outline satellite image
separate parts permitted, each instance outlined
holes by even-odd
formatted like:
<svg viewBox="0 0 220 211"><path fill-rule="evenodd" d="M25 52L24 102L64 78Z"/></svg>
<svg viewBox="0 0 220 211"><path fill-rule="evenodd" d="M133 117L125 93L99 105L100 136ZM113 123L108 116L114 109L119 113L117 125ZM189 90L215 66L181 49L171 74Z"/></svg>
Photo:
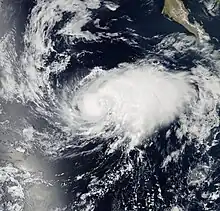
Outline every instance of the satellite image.
<svg viewBox="0 0 220 211"><path fill-rule="evenodd" d="M220 26L220 0L0 0L0 211L220 211Z"/></svg>

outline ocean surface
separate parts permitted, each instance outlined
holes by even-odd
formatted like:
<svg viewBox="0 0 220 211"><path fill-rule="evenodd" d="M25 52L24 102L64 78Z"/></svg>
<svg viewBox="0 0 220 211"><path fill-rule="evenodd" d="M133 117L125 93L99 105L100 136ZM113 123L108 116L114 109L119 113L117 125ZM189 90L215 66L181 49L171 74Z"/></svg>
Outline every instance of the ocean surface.
<svg viewBox="0 0 220 211"><path fill-rule="evenodd" d="M182 26L161 15L163 0L124 0L118 1L82 0L6 0L2 0L0 6L0 129L0 211L57 211L61 210L74 211L199 211L207 210L214 211L220 210L220 146L219 125L220 71L219 32L220 10L219 5L213 0L185 0L185 6L190 9L190 21L196 21L202 25L210 39L198 40Z"/></svg>

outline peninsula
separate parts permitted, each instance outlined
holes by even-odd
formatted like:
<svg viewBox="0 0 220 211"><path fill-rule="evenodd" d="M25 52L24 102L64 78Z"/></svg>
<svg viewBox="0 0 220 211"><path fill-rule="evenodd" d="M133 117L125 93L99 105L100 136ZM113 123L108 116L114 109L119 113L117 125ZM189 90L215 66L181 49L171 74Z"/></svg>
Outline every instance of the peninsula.
<svg viewBox="0 0 220 211"><path fill-rule="evenodd" d="M204 30L200 24L196 22L192 23L189 20L188 15L189 17L189 12L186 8L183 2L183 0L164 0L164 6L162 11L162 15L163 14L169 17L169 18L185 27L186 29L196 37L201 40L204 36L206 34Z"/></svg>

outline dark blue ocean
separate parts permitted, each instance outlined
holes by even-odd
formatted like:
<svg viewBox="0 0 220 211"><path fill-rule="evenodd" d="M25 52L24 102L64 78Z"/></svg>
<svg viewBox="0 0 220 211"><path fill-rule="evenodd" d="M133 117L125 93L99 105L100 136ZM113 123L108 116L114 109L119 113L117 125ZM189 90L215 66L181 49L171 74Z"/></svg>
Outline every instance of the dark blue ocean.
<svg viewBox="0 0 220 211"><path fill-rule="evenodd" d="M90 195L87 200L95 201L95 211L132 211L136 205L137 211L164 211L175 205L190 211L220 210L220 198L210 202L207 198L202 197L202 193L216 191L220 180L220 135L215 138L218 143L207 151L203 145L197 146L192 142L187 142L187 137L177 138L175 131L179 126L178 120L167 127L161 129L156 135L152 136L149 145L145 144L138 146L126 155L120 149L106 156L107 142L98 147L101 140L89 140L87 144L78 149L72 147L62 150L62 155L52 160L45 157L47 164L53 171L53 183L58 187L62 202L68 211L72 210L78 211L72 204L77 204L80 199L78 193L88 193L93 187L89 186L92 179L91 175L105 182L108 179L104 179L106 172L116 171L127 162L132 164L134 170L126 173L116 182L108 185L108 189L102 196ZM120 6L113 11L106 8L105 1L101 1L102 6L98 9L91 10L92 18L82 29L93 34L102 33L100 34L116 33L116 37L104 36L97 41L80 39L73 41L67 37L63 38L56 33L74 14L63 12L61 21L57 22L51 32L51 38L55 43L54 47L55 51L45 56L45 67L49 66L52 62L58 59L59 54L63 53L69 55L71 59L66 69L59 73L50 73L50 85L57 93L77 75L85 75L92 69L97 66L107 70L116 67L121 63L132 63L147 57L158 58L166 68L174 70L180 69L186 71L196 66L197 62L202 59L199 53L191 52L186 53L178 52L171 58L161 54L156 48L157 44L161 42L164 37L170 34L179 32L192 36L184 27L170 20L162 15L163 0L148 1L140 0L133 1L129 0L111 0ZM10 13L10 17L5 20L9 28L13 26L16 33L16 49L18 57L24 49L23 37L30 17L30 12L37 3L30 0L9 0L5 5L5 10L9 10L12 4L14 9ZM209 34L215 49L219 49L220 32L219 27L220 16L210 17L202 4L194 0L185 0L185 6L190 9L190 19L195 18ZM211 158L213 163L212 170L207 179L198 186L188 184L188 172L200 163L209 163ZM164 159L174 151L180 150L185 145L177 162L171 160L165 168L161 168ZM213 140L213 136L220 128L212 128L208 142ZM36 127L44 127L46 123L42 120ZM92 20L100 18L99 27ZM75 180L75 176L84 174L83 178ZM167 130L171 130L169 138L166 137ZM0 31L1 37L8 28ZM45 72L44 66L38 71ZM140 151L142 152L142 160L139 159ZM203 208L206 203L206 209ZM75 153L75 156L70 156Z"/></svg>

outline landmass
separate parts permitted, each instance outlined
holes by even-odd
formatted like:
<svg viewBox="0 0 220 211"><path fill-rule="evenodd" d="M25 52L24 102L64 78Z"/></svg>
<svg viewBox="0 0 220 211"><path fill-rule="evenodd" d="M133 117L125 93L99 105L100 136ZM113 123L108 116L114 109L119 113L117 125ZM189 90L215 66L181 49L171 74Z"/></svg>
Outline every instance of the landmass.
<svg viewBox="0 0 220 211"><path fill-rule="evenodd" d="M196 22L192 23L189 20L188 15L189 17L189 12L186 8L183 2L183 0L164 0L164 6L162 11L162 15L163 14L167 16L171 19L185 27L187 30L200 40L208 37L205 32L202 26L195 21ZM205 35L207 36L204 36Z"/></svg>

